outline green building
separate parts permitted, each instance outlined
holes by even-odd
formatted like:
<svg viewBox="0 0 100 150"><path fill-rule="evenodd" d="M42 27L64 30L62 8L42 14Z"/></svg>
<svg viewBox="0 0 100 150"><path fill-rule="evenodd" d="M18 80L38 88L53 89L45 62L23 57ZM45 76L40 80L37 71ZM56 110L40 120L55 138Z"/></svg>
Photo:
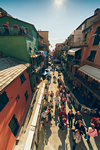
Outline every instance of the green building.
<svg viewBox="0 0 100 150"><path fill-rule="evenodd" d="M28 70L30 78L31 87L34 88L35 85L38 79L39 74L40 56L41 55L37 54L38 52L38 33L35 27L31 24L21 20L17 19L14 18L10 16L5 15L1 17L0 18L0 52L1 52L3 57L9 56L26 62L30 63L31 65ZM39 68L36 70L37 66ZM36 73L37 71L38 73L38 74Z"/></svg>

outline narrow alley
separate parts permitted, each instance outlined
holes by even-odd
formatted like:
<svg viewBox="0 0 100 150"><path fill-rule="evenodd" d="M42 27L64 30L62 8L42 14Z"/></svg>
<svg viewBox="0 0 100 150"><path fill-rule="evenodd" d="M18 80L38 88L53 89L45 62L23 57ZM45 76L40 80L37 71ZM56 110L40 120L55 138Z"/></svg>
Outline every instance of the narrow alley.
<svg viewBox="0 0 100 150"><path fill-rule="evenodd" d="M38 150L72 150L73 144L74 144L73 139L73 134L72 130L69 129L69 125L65 126L64 131L63 133L59 127L59 119L58 112L55 111L55 102L53 98L53 108L52 119L51 123L46 123L48 124L43 127L41 126L40 125L39 138ZM88 144L85 138L82 135L82 139L80 143L76 145L76 150L99 150L100 148L100 144L99 140L100 138L100 134L98 137L92 138L90 139L90 143ZM57 90L58 83L56 81L56 84L53 83L53 75L52 73L51 83L49 87L49 91L53 91L54 93L54 97ZM69 110L73 110L71 111L75 114L76 112L74 108L69 99L68 100L66 103L66 112L68 115ZM90 126L90 122L92 117L91 117L87 115L83 115L83 119L84 125L86 128ZM58 73L59 72L55 71L54 75L58 78ZM63 76L61 73L61 78L63 82ZM50 100L50 95L49 97L49 102ZM74 125L72 128L74 129Z"/></svg>

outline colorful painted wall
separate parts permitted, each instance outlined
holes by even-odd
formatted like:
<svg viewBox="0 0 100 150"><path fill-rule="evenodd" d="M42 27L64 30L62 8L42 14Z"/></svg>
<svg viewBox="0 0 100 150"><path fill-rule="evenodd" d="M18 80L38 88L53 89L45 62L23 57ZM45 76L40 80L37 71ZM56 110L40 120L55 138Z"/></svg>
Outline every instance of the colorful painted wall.
<svg viewBox="0 0 100 150"><path fill-rule="evenodd" d="M86 63L100 67L100 41L99 39L99 43L97 45L93 45L94 41L94 39L97 37L92 35L96 32L98 26L99 28L100 24L100 21L99 21L95 23L94 23L92 27L90 38L90 40L88 46L86 50L85 61ZM93 62L86 59L89 57L91 50L97 51ZM100 35L99 38L100 39Z"/></svg>
<svg viewBox="0 0 100 150"><path fill-rule="evenodd" d="M30 61L26 45L26 41L25 36L0 36L0 50L3 51L3 56L5 56L3 57L8 56L19 59L20 60L30 63Z"/></svg>
<svg viewBox="0 0 100 150"><path fill-rule="evenodd" d="M2 28L2 24L6 24L6 22L9 22L9 27L12 27L13 24L16 24L20 27L24 26L22 27L28 27L30 33L32 34L32 25L31 25L20 20L19 20L6 16L3 17L1 17L0 20L0 25Z"/></svg>
<svg viewBox="0 0 100 150"><path fill-rule="evenodd" d="M30 87L29 76L27 71L26 69L23 73L26 79L22 85L21 81L20 76L9 85L3 92L5 91L9 99L9 101L2 111L0 113L0 150L12 150L14 143L16 139L16 138L11 131L8 125L10 121L14 114L15 114L19 124L21 126L26 111L32 95L31 86ZM27 100L27 102L24 95L27 90L29 96ZM19 98L17 102L16 98L18 95L19 93L20 98Z"/></svg>

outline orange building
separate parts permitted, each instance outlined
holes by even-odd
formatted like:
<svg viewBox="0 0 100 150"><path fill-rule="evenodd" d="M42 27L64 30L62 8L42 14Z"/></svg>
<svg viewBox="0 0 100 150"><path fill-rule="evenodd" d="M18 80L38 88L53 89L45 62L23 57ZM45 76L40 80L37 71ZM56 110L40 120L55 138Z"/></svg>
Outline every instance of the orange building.
<svg viewBox="0 0 100 150"><path fill-rule="evenodd" d="M29 75L27 69L30 66L29 63L27 63L8 57L4 58L0 58L0 150L12 150L14 144L17 137L22 123L27 109L32 95L32 93L29 79Z"/></svg>

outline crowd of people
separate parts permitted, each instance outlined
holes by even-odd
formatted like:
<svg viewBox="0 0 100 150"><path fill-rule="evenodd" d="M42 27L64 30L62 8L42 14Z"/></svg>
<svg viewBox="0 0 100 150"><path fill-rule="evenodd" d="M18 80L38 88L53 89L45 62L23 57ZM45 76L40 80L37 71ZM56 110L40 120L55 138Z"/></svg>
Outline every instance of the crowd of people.
<svg viewBox="0 0 100 150"><path fill-rule="evenodd" d="M49 84L47 83L45 87L44 99L45 101L45 110L42 112L41 119L43 125L51 121L52 119L52 114L54 105L53 100L55 101L55 110L58 114L59 118L59 127L63 133L66 126L74 133L74 139L73 150L75 150L77 143L80 143L81 141L81 136L85 136L83 137L87 140L88 144L90 140L90 137L97 137L100 132L100 118L93 117L90 123L90 127L87 129L85 125L84 127L83 121L83 117L79 110L78 112L77 110L76 114L73 113L72 110L69 110L68 115L66 112L66 104L69 99L68 99L70 96L70 90L66 87L68 86L63 85L61 81L61 78L58 78L58 88L55 94L54 92L53 91L49 91ZM50 101L48 101L48 97L50 96ZM55 95L55 98L54 96Z"/></svg>

